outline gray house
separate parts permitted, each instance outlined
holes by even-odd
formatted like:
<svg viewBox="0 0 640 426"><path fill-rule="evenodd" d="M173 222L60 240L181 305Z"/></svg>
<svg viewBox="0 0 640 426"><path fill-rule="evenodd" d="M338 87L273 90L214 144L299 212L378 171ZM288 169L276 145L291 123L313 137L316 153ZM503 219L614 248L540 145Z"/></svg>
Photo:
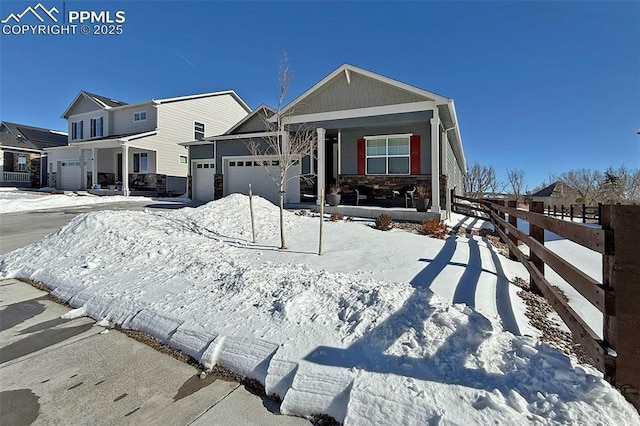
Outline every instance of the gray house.
<svg viewBox="0 0 640 426"><path fill-rule="evenodd" d="M293 203L301 201L300 193L318 195L321 189L333 183L339 184L347 197L352 196L356 188L365 187L371 190L370 196L374 201L390 198L400 190L412 185L423 184L429 186L438 197L433 197L432 211L439 212L449 205L450 188L461 192L466 163L453 100L438 95L345 63L290 103L280 111L282 121L290 130L303 124L314 129L318 139L317 162L302 159L299 168L310 167L316 174L315 182L308 186L296 179L291 180L286 190L286 202ZM263 118L274 121L274 110L263 105L222 136L182 144L189 147L192 166L192 195L194 199L208 200L236 192L245 192L248 184L261 188L268 183L273 185L257 193L273 201L277 200L277 191L264 166L277 167L272 158L254 158L246 146L246 140L269 136ZM209 175L198 173L197 161L210 161Z"/></svg>
<svg viewBox="0 0 640 426"><path fill-rule="evenodd" d="M67 146L67 134L63 132L37 127L2 121L0 125L0 160L0 185L5 186L36 187L45 186L47 182L47 166L45 148Z"/></svg>
<svg viewBox="0 0 640 426"><path fill-rule="evenodd" d="M544 208L557 206L559 208L564 205L566 207L582 201L578 192L572 187L560 181L556 181L550 185L530 195L531 202L532 201L544 202Z"/></svg>

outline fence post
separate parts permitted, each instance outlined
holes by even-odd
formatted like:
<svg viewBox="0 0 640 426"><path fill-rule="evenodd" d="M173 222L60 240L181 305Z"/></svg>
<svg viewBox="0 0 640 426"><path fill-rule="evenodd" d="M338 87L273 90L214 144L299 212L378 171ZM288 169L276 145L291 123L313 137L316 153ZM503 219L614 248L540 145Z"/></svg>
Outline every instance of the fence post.
<svg viewBox="0 0 640 426"><path fill-rule="evenodd" d="M555 204L554 203L553 210L553 217L557 217L557 208Z"/></svg>
<svg viewBox="0 0 640 426"><path fill-rule="evenodd" d="M574 216L574 208L573 204L570 204L570 221L573 222Z"/></svg>
<svg viewBox="0 0 640 426"><path fill-rule="evenodd" d="M565 210L563 203L561 206L561 219L564 220Z"/></svg>
<svg viewBox="0 0 640 426"><path fill-rule="evenodd" d="M508 223L514 226L517 227L517 217L510 214ZM509 240L513 242L517 247L518 241L515 233L509 232ZM517 201L512 201L507 201L507 206L511 208L517 208ZM509 247L509 260L517 260L516 256Z"/></svg>
<svg viewBox="0 0 640 426"><path fill-rule="evenodd" d="M604 331L605 342L612 346L616 353L615 365L610 365L605 375L636 408L640 410L640 346L637 338L640 327L640 311L637 304L640 299L640 263L637 258L640 247L640 241L637 237L640 233L640 206L622 205L600 206L600 219L605 235L605 252L603 258L603 286L613 292L614 297L608 300L613 307L608 309L605 302Z"/></svg>
<svg viewBox="0 0 640 426"><path fill-rule="evenodd" d="M582 207L582 222L585 223L586 223L586 206L583 202Z"/></svg>
<svg viewBox="0 0 640 426"><path fill-rule="evenodd" d="M504 212L496 209L495 210L498 214L498 215L502 220L506 220L506 216ZM502 200L495 200L494 203L500 205L504 206L506 201ZM499 224L499 226L500 230L504 233L506 233L506 229L503 225ZM506 240L502 242L506 244ZM491 208L493 210L494 210L492 206Z"/></svg>
<svg viewBox="0 0 640 426"><path fill-rule="evenodd" d="M596 222L600 225L602 225L602 215L603 205L602 203L598 203L598 222Z"/></svg>
<svg viewBox="0 0 640 426"><path fill-rule="evenodd" d="M529 224L529 235L537 241L544 245L544 229L530 223ZM540 272L543 277L544 275L544 262L531 251L530 258L533 264ZM544 206L543 202L532 202L530 206L530 211L534 213L539 213L544 214ZM537 285L530 276L530 285L531 291L540 295L540 291ZM555 211L555 205L554 208Z"/></svg>
<svg viewBox="0 0 640 426"><path fill-rule="evenodd" d="M550 216L551 216L551 207L549 204L547 207L547 215Z"/></svg>

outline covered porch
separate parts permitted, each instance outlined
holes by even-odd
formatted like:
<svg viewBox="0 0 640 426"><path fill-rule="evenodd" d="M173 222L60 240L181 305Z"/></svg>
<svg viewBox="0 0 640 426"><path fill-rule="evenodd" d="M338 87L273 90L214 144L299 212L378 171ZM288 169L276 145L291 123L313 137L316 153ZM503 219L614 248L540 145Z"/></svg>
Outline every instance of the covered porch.
<svg viewBox="0 0 640 426"><path fill-rule="evenodd" d="M80 176L87 176L86 189L98 195L130 195L134 192L139 193L148 193L152 195L166 192L166 176L157 174L157 152L135 144L127 138L107 138L99 140L82 142L75 144L80 150Z"/></svg>
<svg viewBox="0 0 640 426"><path fill-rule="evenodd" d="M0 146L0 160L2 160L0 166L0 186L35 187L39 187L46 183L46 179L42 178L46 176L46 163L41 161L42 151L11 147Z"/></svg>

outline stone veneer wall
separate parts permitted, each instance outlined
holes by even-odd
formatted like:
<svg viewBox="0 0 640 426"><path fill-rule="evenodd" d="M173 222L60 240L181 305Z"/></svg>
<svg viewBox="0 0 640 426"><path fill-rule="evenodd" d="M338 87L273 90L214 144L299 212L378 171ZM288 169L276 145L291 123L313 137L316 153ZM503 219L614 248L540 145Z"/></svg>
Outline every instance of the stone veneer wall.
<svg viewBox="0 0 640 426"><path fill-rule="evenodd" d="M224 190L223 189L223 175L221 174L215 174L214 177L214 199L219 199L223 197Z"/></svg>
<svg viewBox="0 0 640 426"><path fill-rule="evenodd" d="M415 175L403 176L381 175L340 175L338 181L342 189L343 194L351 196L355 196L355 190L357 186L366 186L373 189L375 198L392 198L392 190L400 190L404 187L415 185L424 185L430 188L431 184L431 175ZM440 192L441 206L444 206L447 186L447 175L440 175Z"/></svg>

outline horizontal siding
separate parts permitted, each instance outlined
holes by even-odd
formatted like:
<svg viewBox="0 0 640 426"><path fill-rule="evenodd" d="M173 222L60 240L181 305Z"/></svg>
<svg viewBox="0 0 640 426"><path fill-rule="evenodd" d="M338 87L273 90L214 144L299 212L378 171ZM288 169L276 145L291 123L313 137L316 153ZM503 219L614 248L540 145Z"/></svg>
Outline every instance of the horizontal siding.
<svg viewBox="0 0 640 426"><path fill-rule="evenodd" d="M81 97L71 110L70 109L69 114L73 114L73 115L86 113L94 111L101 111L102 107L96 103L88 99L84 96Z"/></svg>
<svg viewBox="0 0 640 426"><path fill-rule="evenodd" d="M142 105L124 108L121 108L111 111L110 135L117 135L135 133L141 133L155 130L157 126L157 108L151 103L146 103ZM147 119L143 121L134 121L134 113L138 112L146 112L147 116Z"/></svg>
<svg viewBox="0 0 640 426"><path fill-rule="evenodd" d="M370 78L352 71L349 84L343 72L336 76L317 92L295 106L293 115L316 113L381 106L424 101L429 99Z"/></svg>
<svg viewBox="0 0 640 426"><path fill-rule="evenodd" d="M91 139L91 119L103 118L103 137L109 135L109 121L110 117L108 111L100 109L95 110L95 111L69 116L67 133L68 133L68 142L77 142ZM83 139L72 139L73 135L72 128L72 123L83 121Z"/></svg>
<svg viewBox="0 0 640 426"><path fill-rule="evenodd" d="M158 173L176 176L186 176L188 172L188 165L179 163L179 156L189 153L187 149L176 144L194 140L194 122L197 121L205 124L205 136L219 135L223 133L247 115L246 110L230 95L221 95L166 103L158 106L158 134L153 139L162 149L158 148Z"/></svg>

